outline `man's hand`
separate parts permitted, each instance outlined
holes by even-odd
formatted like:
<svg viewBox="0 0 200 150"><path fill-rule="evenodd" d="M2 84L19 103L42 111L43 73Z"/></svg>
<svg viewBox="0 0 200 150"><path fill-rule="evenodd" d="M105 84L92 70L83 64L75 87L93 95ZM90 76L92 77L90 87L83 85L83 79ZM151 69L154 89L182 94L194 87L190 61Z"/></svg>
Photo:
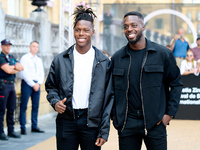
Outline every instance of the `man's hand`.
<svg viewBox="0 0 200 150"><path fill-rule="evenodd" d="M35 92L39 91L40 86L39 83L35 83L35 86L34 84L33 88Z"/></svg>
<svg viewBox="0 0 200 150"><path fill-rule="evenodd" d="M174 41L178 40L180 37L178 34L175 34L174 37Z"/></svg>
<svg viewBox="0 0 200 150"><path fill-rule="evenodd" d="M165 114L163 117L162 121L165 126L171 121L172 117L173 116L167 115Z"/></svg>
<svg viewBox="0 0 200 150"><path fill-rule="evenodd" d="M63 100L56 103L55 106L55 110L59 113L61 114L65 112L64 111L66 110L66 105L64 105L64 103L67 99L68 98L64 98Z"/></svg>
<svg viewBox="0 0 200 150"><path fill-rule="evenodd" d="M101 146L106 142L108 142L102 138L97 138L96 143L95 141L95 145L96 145L100 147Z"/></svg>
<svg viewBox="0 0 200 150"><path fill-rule="evenodd" d="M21 64L17 62L15 66L15 70L20 71L24 70L24 68Z"/></svg>

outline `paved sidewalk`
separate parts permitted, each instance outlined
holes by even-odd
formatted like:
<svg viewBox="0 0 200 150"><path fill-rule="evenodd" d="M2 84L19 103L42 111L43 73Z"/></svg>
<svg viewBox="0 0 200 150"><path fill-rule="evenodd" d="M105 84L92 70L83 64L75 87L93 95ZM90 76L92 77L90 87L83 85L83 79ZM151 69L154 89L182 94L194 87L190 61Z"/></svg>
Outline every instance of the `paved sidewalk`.
<svg viewBox="0 0 200 150"><path fill-rule="evenodd" d="M19 139L11 138L10 137L8 141L4 141L0 140L0 150L25 150L46 140L54 136L56 131L55 124L55 118L57 113L53 112L46 115L42 116L38 118L38 126L40 129L45 131L45 133L32 133L31 130L30 124L26 125L27 129L27 135L21 135L21 138ZM19 125L15 125L15 131L18 133L20 133L20 127ZM5 133L7 133L7 129L4 129ZM41 150L43 150L42 147ZM37 150L36 148L35 150Z"/></svg>
<svg viewBox="0 0 200 150"><path fill-rule="evenodd" d="M190 120L172 120L169 126L167 126L168 140L168 150L200 150L200 121ZM116 130L111 126L110 136L109 137L109 141L102 146L102 150L118 150L118 138ZM38 144L35 146L28 149L29 150L56 150L56 142L55 136L47 140ZM142 148L142 150L146 150L146 149L143 143Z"/></svg>
<svg viewBox="0 0 200 150"><path fill-rule="evenodd" d="M57 114L53 113L52 114L43 116L39 118L39 127L44 130L45 130L45 134L39 133L31 133L29 127L28 134L23 136L21 139L11 139L10 137L9 141L0 141L0 150L56 150L55 128L55 119L56 115ZM168 150L200 150L200 120L172 120L169 126L167 126L168 140ZM109 137L109 141L102 146L102 150L118 150L118 138L116 130L111 126L110 136ZM146 150L145 146L143 144L142 149L142 150Z"/></svg>
<svg viewBox="0 0 200 150"><path fill-rule="evenodd" d="M168 142L168 150L200 150L200 120L196 121L192 120L172 120L169 126L167 126ZM117 134L114 128L112 126L111 130L108 143L105 144L102 148L102 150L117 150L119 149L117 143L118 143L118 139ZM142 150L146 150L146 149L143 143L142 148Z"/></svg>

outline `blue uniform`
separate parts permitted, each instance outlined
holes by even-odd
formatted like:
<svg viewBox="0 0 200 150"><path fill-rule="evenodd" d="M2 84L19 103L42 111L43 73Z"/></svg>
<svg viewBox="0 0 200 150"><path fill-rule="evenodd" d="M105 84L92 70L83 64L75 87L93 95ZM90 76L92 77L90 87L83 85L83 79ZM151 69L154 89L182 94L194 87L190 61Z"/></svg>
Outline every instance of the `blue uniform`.
<svg viewBox="0 0 200 150"><path fill-rule="evenodd" d="M4 117L6 109L7 107L7 118L6 118L8 129L8 134L14 132L14 120L13 118L14 112L16 105L16 94L14 86L15 74L8 74L5 72L0 68L0 134L4 133L3 126ZM7 63L10 65L15 65L17 61L16 60L14 57L15 56L9 55L7 58L6 55L1 52L0 57L0 67Z"/></svg>

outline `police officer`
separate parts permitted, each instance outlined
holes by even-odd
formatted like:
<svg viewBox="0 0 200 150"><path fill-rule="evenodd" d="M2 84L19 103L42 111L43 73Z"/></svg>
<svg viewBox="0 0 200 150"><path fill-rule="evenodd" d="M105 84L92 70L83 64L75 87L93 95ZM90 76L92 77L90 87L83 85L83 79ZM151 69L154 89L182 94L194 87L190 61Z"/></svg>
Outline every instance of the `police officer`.
<svg viewBox="0 0 200 150"><path fill-rule="evenodd" d="M23 70L23 66L19 63L16 60L13 56L9 54L11 46L12 45L8 39L3 39L5 40L1 41L1 47L2 51L0 55L0 140L7 140L10 138L8 137L16 138L20 138L20 134L19 136L15 131L14 133L14 122L13 118L14 112L16 105L16 95L14 86L15 78L15 74L20 71ZM7 118L6 118L8 130L8 136L5 135L3 127L4 116L6 108L7 108Z"/></svg>

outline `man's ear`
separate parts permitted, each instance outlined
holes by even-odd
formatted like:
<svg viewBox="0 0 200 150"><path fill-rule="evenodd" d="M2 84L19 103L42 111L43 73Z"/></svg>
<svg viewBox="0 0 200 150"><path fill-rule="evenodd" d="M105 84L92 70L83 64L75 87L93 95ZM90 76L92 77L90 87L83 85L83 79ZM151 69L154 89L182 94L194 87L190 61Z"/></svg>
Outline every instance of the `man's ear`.
<svg viewBox="0 0 200 150"><path fill-rule="evenodd" d="M95 33L95 30L93 28L92 33L92 37Z"/></svg>
<svg viewBox="0 0 200 150"><path fill-rule="evenodd" d="M143 25L142 30L143 32L146 28L145 27L145 25Z"/></svg>

